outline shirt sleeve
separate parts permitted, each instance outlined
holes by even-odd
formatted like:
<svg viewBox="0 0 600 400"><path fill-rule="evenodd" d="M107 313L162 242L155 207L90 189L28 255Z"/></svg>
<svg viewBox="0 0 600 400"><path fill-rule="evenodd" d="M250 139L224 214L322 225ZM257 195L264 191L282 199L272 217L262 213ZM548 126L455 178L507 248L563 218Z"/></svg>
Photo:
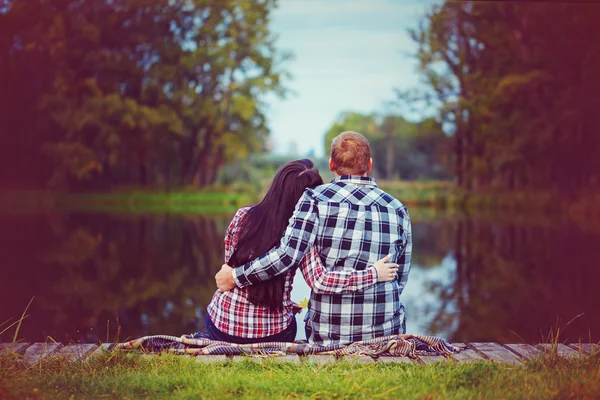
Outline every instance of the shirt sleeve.
<svg viewBox="0 0 600 400"><path fill-rule="evenodd" d="M400 293L404 288L408 279L412 264L412 231L410 218L407 210L405 209L403 210L404 216L403 214L402 224L403 234L405 235L406 243L403 253L398 257L397 263L399 266L397 277L399 286Z"/></svg>
<svg viewBox="0 0 600 400"><path fill-rule="evenodd" d="M224 257L225 263L228 263L232 255L237 244L240 231L241 223L248 212L248 208L240 208L236 213L232 219L227 229L224 240Z"/></svg>
<svg viewBox="0 0 600 400"><path fill-rule="evenodd" d="M284 234L278 245L265 254L242 266L233 270L233 276L237 286L241 288L267 280L282 273L299 264L305 254L315 242L318 219L318 210L315 202L311 196L312 190L306 190L298 202Z"/></svg>
<svg viewBox="0 0 600 400"><path fill-rule="evenodd" d="M312 291L318 294L341 294L354 292L363 290L377 283L377 272L374 266L370 266L364 270L359 271L355 270L348 271L342 270L332 270L326 269L318 253L317 247L313 246L311 250L303 258L300 266L303 277Z"/></svg>

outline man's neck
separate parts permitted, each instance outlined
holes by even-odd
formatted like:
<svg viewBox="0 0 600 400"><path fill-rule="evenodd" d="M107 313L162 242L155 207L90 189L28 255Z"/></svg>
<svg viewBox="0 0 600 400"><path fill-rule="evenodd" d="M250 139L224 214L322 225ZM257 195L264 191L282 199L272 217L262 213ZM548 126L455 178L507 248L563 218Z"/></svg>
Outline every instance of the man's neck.
<svg viewBox="0 0 600 400"><path fill-rule="evenodd" d="M355 174L348 174L352 176L368 177L368 172L361 175ZM338 178L342 176L343 175L341 175L334 171L334 174L335 178ZM347 176L346 174L345 176Z"/></svg>

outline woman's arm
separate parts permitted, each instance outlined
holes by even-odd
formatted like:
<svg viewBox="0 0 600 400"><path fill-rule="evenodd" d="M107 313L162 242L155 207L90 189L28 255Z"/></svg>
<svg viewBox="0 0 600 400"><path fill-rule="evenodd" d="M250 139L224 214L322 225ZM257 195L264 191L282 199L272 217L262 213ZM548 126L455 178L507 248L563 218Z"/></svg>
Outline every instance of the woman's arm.
<svg viewBox="0 0 600 400"><path fill-rule="evenodd" d="M386 263L390 256L377 261L374 265L360 271L329 270L324 267L317 250L317 246L313 246L311 250L306 254L301 263L300 267L304 278L311 290L319 294L338 294L349 293L364 290L378 282L383 282L392 280L395 278L398 265L394 263Z"/></svg>

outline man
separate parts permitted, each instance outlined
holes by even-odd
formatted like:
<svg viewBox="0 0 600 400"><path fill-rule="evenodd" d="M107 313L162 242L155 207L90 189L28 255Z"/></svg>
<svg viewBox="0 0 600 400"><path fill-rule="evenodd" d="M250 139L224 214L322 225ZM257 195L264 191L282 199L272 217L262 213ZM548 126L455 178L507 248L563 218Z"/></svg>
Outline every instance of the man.
<svg viewBox="0 0 600 400"><path fill-rule="evenodd" d="M225 264L215 278L219 289L224 291L232 289L235 285L242 287L268 280L298 265L304 255L316 244L319 254L326 268L346 271L363 270L388 254L393 254L393 258L399 266L396 280L374 284L360 292L332 294L311 292L307 325L310 330L309 342L322 345L345 344L382 336L406 333L404 308L400 301L400 296L405 286L411 267L412 241L410 220L405 206L399 201L378 188L374 179L367 176L372 167L369 143L365 137L355 132L343 132L333 140L329 165L336 177L332 182L305 191L298 203L279 245L260 257L234 270Z"/></svg>

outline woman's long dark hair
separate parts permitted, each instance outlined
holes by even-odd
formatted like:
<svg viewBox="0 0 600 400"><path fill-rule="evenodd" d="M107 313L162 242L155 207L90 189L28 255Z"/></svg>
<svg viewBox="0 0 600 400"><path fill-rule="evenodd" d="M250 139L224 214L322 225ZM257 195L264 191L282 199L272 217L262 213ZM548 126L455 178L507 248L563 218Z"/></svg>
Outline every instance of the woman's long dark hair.
<svg viewBox="0 0 600 400"><path fill-rule="evenodd" d="M250 209L243 223L236 247L228 263L234 268L242 265L267 252L278 244L283 235L297 203L306 188L313 188L323 183L322 178L310 160L304 159L289 162L278 171L269 189L260 203ZM248 290L248 300L254 304L268 307L272 310L282 310L285 279L285 274L281 274L268 281L250 286Z"/></svg>

